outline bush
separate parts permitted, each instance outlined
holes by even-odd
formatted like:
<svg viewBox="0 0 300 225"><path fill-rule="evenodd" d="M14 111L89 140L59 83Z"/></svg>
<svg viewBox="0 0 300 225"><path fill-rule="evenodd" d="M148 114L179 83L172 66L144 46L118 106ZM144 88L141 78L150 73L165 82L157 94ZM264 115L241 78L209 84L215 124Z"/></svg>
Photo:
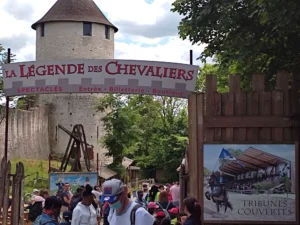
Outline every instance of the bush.
<svg viewBox="0 0 300 225"><path fill-rule="evenodd" d="M262 182L254 184L253 186L257 189L260 190L268 190L277 186L278 184L279 186L279 182L277 181L278 182L266 181L262 181Z"/></svg>

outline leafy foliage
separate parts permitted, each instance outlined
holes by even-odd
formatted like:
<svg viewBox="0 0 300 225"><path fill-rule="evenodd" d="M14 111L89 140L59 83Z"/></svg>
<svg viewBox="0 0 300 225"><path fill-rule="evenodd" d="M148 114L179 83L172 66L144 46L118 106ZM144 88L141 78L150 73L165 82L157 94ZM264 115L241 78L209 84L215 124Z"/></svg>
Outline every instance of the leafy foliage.
<svg viewBox="0 0 300 225"><path fill-rule="evenodd" d="M211 172L211 171L205 167L204 168L204 175L206 176L212 173Z"/></svg>
<svg viewBox="0 0 300 225"><path fill-rule="evenodd" d="M205 92L206 91L205 84L206 80L206 76L210 75L214 75L217 76L217 86L218 90L217 90L219 93L228 92L229 88L228 83L228 76L229 74L227 70L223 68L220 68L219 64L215 63L217 64L205 64L201 67L199 68L199 72L196 83L196 90L201 92Z"/></svg>
<svg viewBox="0 0 300 225"><path fill-rule="evenodd" d="M298 0L292 0L286 1L283 5L281 0L243 0L239 1L235 0L176 0L173 4L172 12L177 12L184 17L179 26L179 34L182 39L188 39L194 44L206 44L205 50L201 54L200 58L204 61L209 57L213 57L218 56L218 60L221 66L229 67L235 64L235 72L246 75L258 72L262 72L268 76L267 79L272 79L272 75L279 70L297 71L300 67L300 46L299 42L300 34L300 5Z"/></svg>
<svg viewBox="0 0 300 225"><path fill-rule="evenodd" d="M161 168L165 170L166 178L168 180L176 179L178 175L176 169L180 164L186 147L187 139L187 126L188 122L187 118L186 101L184 100L166 97L157 97L145 95L132 95L128 96L112 94L99 99L96 105L97 110L108 113L102 118L106 133L102 141L103 145L108 149L107 155L113 157L113 167L118 167L122 162L122 158L126 156L135 160L138 166L140 166L145 177L151 177L151 171L155 171L156 168Z"/></svg>

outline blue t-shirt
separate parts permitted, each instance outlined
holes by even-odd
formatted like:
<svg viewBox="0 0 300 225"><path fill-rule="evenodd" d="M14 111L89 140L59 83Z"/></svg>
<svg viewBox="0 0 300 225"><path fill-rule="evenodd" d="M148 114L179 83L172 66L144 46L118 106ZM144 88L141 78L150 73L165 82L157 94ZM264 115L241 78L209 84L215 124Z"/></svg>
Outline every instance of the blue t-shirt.
<svg viewBox="0 0 300 225"><path fill-rule="evenodd" d="M196 223L192 217L191 216L187 218L183 225L196 225Z"/></svg>
<svg viewBox="0 0 300 225"><path fill-rule="evenodd" d="M37 217L37 218L33 224L34 225L59 225L59 223L52 217L44 213L41 214L41 215Z"/></svg>
<svg viewBox="0 0 300 225"><path fill-rule="evenodd" d="M70 196L69 198L69 193L67 191L63 191L62 194L61 199L62 197L62 205L66 207L70 206L69 205L68 203L64 201L64 197L66 197L69 201Z"/></svg>

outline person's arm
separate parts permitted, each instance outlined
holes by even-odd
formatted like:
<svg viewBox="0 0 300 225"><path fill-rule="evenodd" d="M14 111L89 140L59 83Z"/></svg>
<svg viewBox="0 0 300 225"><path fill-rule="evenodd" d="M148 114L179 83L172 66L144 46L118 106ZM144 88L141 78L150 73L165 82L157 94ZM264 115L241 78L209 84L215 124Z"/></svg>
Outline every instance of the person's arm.
<svg viewBox="0 0 300 225"><path fill-rule="evenodd" d="M155 221L154 217L150 214L143 208L139 208L136 213L136 220L135 224L152 225L153 225L154 221Z"/></svg>
<svg viewBox="0 0 300 225"><path fill-rule="evenodd" d="M80 217L81 219L81 214L79 209L77 208L75 208L72 214L72 216L71 225L80 225L81 222Z"/></svg>
<svg viewBox="0 0 300 225"><path fill-rule="evenodd" d="M69 200L68 198L68 194L65 192L63 193L62 194L64 202L68 203L69 205L71 201L71 197Z"/></svg>
<svg viewBox="0 0 300 225"><path fill-rule="evenodd" d="M31 199L30 204L33 205L35 201L35 195L32 195Z"/></svg>
<svg viewBox="0 0 300 225"><path fill-rule="evenodd" d="M63 199L66 203L70 204L70 201L67 197L63 197Z"/></svg>

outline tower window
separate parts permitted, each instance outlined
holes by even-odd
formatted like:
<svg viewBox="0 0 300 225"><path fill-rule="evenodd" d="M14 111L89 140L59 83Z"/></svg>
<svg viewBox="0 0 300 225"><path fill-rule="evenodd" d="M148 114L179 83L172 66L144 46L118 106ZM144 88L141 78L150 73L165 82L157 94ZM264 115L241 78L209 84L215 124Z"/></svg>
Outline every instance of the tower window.
<svg viewBox="0 0 300 225"><path fill-rule="evenodd" d="M41 34L40 32L41 37L44 37L45 33L45 28L44 23L41 23L41 31L40 29Z"/></svg>
<svg viewBox="0 0 300 225"><path fill-rule="evenodd" d="M105 26L105 39L110 39L110 27L106 25Z"/></svg>
<svg viewBox="0 0 300 225"><path fill-rule="evenodd" d="M92 36L92 23L88 22L83 22L83 35L86 36Z"/></svg>

